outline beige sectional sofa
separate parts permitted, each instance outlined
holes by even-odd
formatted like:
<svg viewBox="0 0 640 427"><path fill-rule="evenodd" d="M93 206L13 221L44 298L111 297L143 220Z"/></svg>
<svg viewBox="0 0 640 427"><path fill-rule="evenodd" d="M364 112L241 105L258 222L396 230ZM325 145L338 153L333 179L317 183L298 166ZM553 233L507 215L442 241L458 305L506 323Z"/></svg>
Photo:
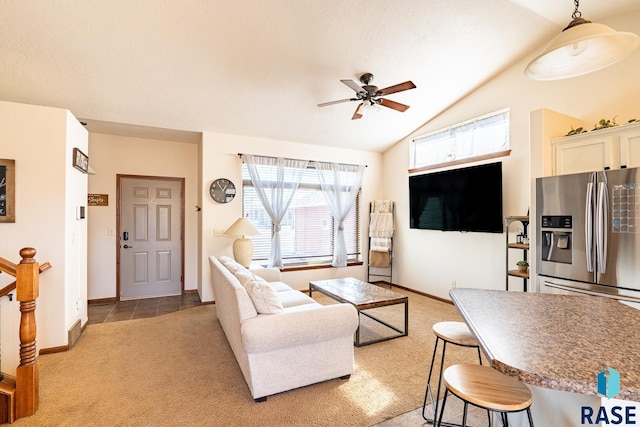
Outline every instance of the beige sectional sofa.
<svg viewBox="0 0 640 427"><path fill-rule="evenodd" d="M252 395L256 401L263 401L270 395L334 378L347 378L354 370L353 335L358 326L358 313L351 304L334 304L323 306L301 292L293 289L280 281L280 271L276 269L246 269L229 257L213 257L209 258L217 315Z"/></svg>

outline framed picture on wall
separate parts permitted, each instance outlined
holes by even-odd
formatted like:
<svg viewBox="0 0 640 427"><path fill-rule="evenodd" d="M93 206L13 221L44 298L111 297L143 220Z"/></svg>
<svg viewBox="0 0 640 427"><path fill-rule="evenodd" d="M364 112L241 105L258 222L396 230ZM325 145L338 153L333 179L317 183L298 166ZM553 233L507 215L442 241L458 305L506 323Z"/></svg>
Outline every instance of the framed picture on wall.
<svg viewBox="0 0 640 427"><path fill-rule="evenodd" d="M15 160L5 159L0 159L0 223L15 223Z"/></svg>
<svg viewBox="0 0 640 427"><path fill-rule="evenodd" d="M73 153L73 166L77 169L84 173L88 173L89 161L88 156L83 153L82 151L77 148L74 148Z"/></svg>

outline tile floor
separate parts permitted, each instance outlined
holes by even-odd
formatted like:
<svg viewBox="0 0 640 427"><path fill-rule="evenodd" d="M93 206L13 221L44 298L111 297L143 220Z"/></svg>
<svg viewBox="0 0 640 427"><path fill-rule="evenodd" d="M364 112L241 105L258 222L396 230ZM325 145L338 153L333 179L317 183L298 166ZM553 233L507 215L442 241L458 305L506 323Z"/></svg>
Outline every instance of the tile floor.
<svg viewBox="0 0 640 427"><path fill-rule="evenodd" d="M390 419L376 425L375 427L404 427L421 426L425 427L434 425L424 420L422 416L422 407ZM455 396L449 395L447 402L443 419L443 426L445 422L457 424L461 424L463 408L463 402ZM467 420L467 425L476 427L489 425L489 420L486 411L476 407L469 405ZM501 425L498 417L493 417L492 426L497 426ZM428 418L432 419L432 411L429 406L425 413Z"/></svg>
<svg viewBox="0 0 640 427"><path fill-rule="evenodd" d="M88 324L92 324L118 321L142 318L153 317L197 306L201 304L199 297L197 293L189 293L184 295L153 298L105 303L90 304L88 308Z"/></svg>

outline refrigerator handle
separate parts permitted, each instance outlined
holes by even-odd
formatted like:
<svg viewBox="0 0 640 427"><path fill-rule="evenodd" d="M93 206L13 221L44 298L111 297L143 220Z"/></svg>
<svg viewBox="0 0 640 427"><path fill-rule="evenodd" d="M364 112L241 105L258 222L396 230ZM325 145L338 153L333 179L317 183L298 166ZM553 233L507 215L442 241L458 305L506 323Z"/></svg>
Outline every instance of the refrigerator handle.
<svg viewBox="0 0 640 427"><path fill-rule="evenodd" d="M609 202L607 185L606 181L598 183L597 223L596 225L597 237L597 241L596 246L597 254L598 272L602 274L606 272L607 247L608 239L608 212Z"/></svg>
<svg viewBox="0 0 640 427"><path fill-rule="evenodd" d="M591 180L587 183L585 211L585 232L586 250L587 272L594 272L593 252L592 248L593 236L593 211L592 207L593 203L593 190L594 182L593 184L594 174L592 174Z"/></svg>

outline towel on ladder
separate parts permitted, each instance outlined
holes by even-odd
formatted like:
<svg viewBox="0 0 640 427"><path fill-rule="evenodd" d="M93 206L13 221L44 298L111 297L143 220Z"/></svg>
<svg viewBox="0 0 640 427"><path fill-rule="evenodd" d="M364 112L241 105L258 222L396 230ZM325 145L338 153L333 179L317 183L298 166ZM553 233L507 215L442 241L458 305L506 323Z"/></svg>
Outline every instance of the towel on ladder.
<svg viewBox="0 0 640 427"><path fill-rule="evenodd" d="M392 209L393 203L391 200L373 200L372 212L377 213L392 213Z"/></svg>
<svg viewBox="0 0 640 427"><path fill-rule="evenodd" d="M390 251L383 252L371 250L369 252L369 267L388 268L390 265Z"/></svg>
<svg viewBox="0 0 640 427"><path fill-rule="evenodd" d="M393 237L394 230L393 217L393 213L370 213L369 236L372 237Z"/></svg>
<svg viewBox="0 0 640 427"><path fill-rule="evenodd" d="M383 252L387 252L391 250L391 238L387 237L372 237L370 243L370 248L372 251Z"/></svg>

